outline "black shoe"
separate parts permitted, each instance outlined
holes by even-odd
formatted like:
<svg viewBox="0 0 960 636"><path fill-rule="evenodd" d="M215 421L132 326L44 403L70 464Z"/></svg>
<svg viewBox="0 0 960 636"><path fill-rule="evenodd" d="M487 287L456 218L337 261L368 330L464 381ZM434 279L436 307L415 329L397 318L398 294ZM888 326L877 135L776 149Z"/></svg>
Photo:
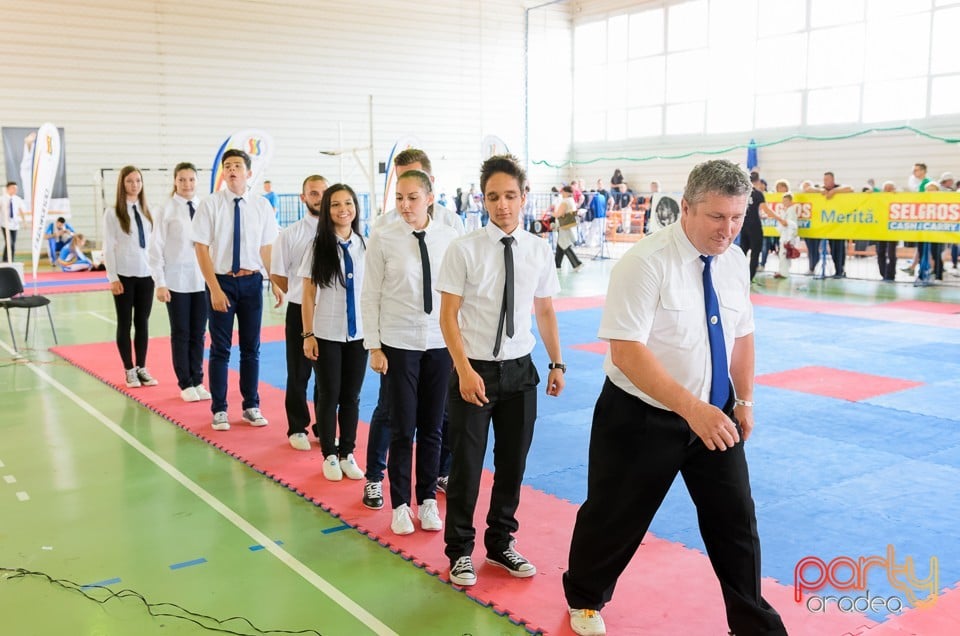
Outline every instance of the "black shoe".
<svg viewBox="0 0 960 636"><path fill-rule="evenodd" d="M437 480L437 484L436 488L437 492L446 493L449 481L449 476L440 476Z"/></svg>
<svg viewBox="0 0 960 636"><path fill-rule="evenodd" d="M528 561L511 546L502 552L492 553L488 553L486 559L487 563L500 567L506 570L513 576L519 578L525 578L535 575L537 571L535 566Z"/></svg>
<svg viewBox="0 0 960 636"><path fill-rule="evenodd" d="M475 584L477 579L474 567L470 556L462 556L452 562L449 576L451 583L461 586L471 586Z"/></svg>
<svg viewBox="0 0 960 636"><path fill-rule="evenodd" d="M368 481L365 485L362 500L362 504L366 507L370 509L378 510L383 508L384 502L382 494L382 482L376 481Z"/></svg>

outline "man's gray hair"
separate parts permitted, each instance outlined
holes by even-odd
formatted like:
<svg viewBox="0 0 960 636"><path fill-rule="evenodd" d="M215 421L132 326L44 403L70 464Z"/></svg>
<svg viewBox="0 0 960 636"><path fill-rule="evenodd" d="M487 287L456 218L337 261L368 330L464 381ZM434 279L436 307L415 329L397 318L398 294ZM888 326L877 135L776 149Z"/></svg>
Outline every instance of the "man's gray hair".
<svg viewBox="0 0 960 636"><path fill-rule="evenodd" d="M687 203L692 205L698 203L708 194L713 193L728 197L738 197L748 195L752 190L752 185L747 174L741 167L727 160L718 159L706 161L695 166L689 175L683 196Z"/></svg>

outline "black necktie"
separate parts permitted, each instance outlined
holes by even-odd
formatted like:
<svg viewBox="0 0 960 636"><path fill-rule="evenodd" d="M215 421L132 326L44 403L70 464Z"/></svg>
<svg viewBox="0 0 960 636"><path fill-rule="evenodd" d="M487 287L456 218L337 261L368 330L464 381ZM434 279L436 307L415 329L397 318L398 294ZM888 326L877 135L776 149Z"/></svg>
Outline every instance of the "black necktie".
<svg viewBox="0 0 960 636"><path fill-rule="evenodd" d="M500 240L504 246L504 257L505 277L504 290L497 333L493 355L497 356L500 351L503 332L506 324L506 334L508 338L512 338L515 332L514 317L514 266L512 250L512 245L515 241L514 237L506 236Z"/></svg>
<svg viewBox="0 0 960 636"><path fill-rule="evenodd" d="M424 312L428 314L432 313L432 292L431 273L429 257L425 240L425 231L414 231L413 235L418 239L422 267L423 281L423 302Z"/></svg>
<svg viewBox="0 0 960 636"><path fill-rule="evenodd" d="M233 240L233 247L231 272L235 274L240 271L240 250L241 244L240 227L241 223L240 214L240 202L243 198L234 198L234 217Z"/></svg>
<svg viewBox="0 0 960 636"><path fill-rule="evenodd" d="M192 201L187 201L187 205L189 210L189 215L191 220L193 219L195 214L195 210L194 205Z"/></svg>
<svg viewBox="0 0 960 636"><path fill-rule="evenodd" d="M136 223L138 232L139 245L142 249L146 247L145 242L145 235L144 230L143 223L135 203L132 206L134 214L134 218Z"/></svg>

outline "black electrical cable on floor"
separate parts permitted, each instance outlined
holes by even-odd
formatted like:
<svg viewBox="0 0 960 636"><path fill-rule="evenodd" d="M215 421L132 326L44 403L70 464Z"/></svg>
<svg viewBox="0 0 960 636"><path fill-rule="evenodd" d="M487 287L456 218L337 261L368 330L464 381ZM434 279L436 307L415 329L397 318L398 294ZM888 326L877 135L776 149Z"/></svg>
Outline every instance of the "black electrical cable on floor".
<svg viewBox="0 0 960 636"><path fill-rule="evenodd" d="M245 617L237 616L221 620L210 616L190 611L174 603L152 603L136 591L125 589L115 592L104 586L85 586L66 579L56 579L47 573L27 570L23 568L11 568L0 566L0 572L7 573L4 579L11 580L19 578L34 577L45 579L50 583L81 595L89 600L102 605L114 599L124 599L133 598L140 601L146 608L150 616L173 618L193 623L205 630L237 636L254 636L272 634L301 634L323 636L320 632L312 629L300 630L288 630L278 629L262 630ZM245 623L254 632L238 631L225 627L226 624L234 621ZM108 594L103 598L98 598L87 591L105 590ZM162 607L174 608L180 613L172 613L168 611L156 611ZM204 624L203 620L215 625Z"/></svg>

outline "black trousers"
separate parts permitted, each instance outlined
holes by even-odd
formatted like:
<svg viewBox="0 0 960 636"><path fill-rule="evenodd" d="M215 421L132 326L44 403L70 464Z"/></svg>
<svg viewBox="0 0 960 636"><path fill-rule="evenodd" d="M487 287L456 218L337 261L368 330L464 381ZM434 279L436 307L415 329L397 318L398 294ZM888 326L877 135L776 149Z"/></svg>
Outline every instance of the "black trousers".
<svg viewBox="0 0 960 636"><path fill-rule="evenodd" d="M289 302L287 308L285 322L285 344L287 379L285 391L285 409L288 425L287 436L299 433L306 433L310 423L310 415L307 403L307 390L314 363L304 355L303 349L301 304ZM315 382L313 397L314 405L318 402L318 386Z"/></svg>
<svg viewBox="0 0 960 636"><path fill-rule="evenodd" d="M723 452L708 450L692 433L685 420L673 412L657 409L622 390L607 379L595 407L590 444L587 500L579 510L571 544L568 570L563 577L565 594L570 607L600 609L612 598L616 582L640 545L650 523L679 471L697 508L699 526L711 564L720 582L730 630L741 636L774 635L787 634L778 613L760 596L760 546L743 442ZM724 412L730 413L733 397Z"/></svg>
<svg viewBox="0 0 960 636"><path fill-rule="evenodd" d="M847 239L829 239L829 246L835 270L835 276L845 276L845 271L846 249L847 243Z"/></svg>
<svg viewBox="0 0 960 636"><path fill-rule="evenodd" d="M555 252L555 262L557 270L561 268L564 256L568 258L572 267L575 268L581 265L581 262L574 250L572 245L562 249L557 245Z"/></svg>
<svg viewBox="0 0 960 636"><path fill-rule="evenodd" d="M11 230L0 228L0 234L4 234L4 249L2 255L2 262L11 262L15 261L15 247L18 230Z"/></svg>
<svg viewBox="0 0 960 636"><path fill-rule="evenodd" d="M452 462L446 494L445 553L452 561L473 552L476 534L473 523L491 420L494 433L494 479L484 541L488 554L508 549L519 524L515 516L519 503L521 486L528 452L532 441L537 409L537 386L540 379L529 355L521 358L499 362L471 360L471 365L484 381L488 403L480 407L466 402L460 397L458 373L454 372L450 376L448 403Z"/></svg>
<svg viewBox="0 0 960 636"><path fill-rule="evenodd" d="M335 342L318 338L318 358L314 363L318 393L315 409L321 447L324 457L336 455L343 459L354 451L359 417L359 396L365 374L368 355L362 340ZM339 425L339 445L336 439Z"/></svg>
<svg viewBox="0 0 960 636"><path fill-rule="evenodd" d="M745 224L741 230L740 241L740 246L745 256L749 251L749 264L750 280L752 281L757 271L760 257L763 247L763 241L762 226L758 224L749 226Z"/></svg>
<svg viewBox="0 0 960 636"><path fill-rule="evenodd" d="M153 306L154 283L152 277L131 277L119 275L124 290L122 294L113 296L117 317L116 344L126 371L135 367L145 367L149 337L149 317ZM131 325L134 329L133 356L131 352Z"/></svg>
<svg viewBox="0 0 960 636"><path fill-rule="evenodd" d="M421 505L425 499L436 499L436 484L438 475L441 441L441 428L446 399L446 391L453 363L446 347L419 351L396 348L384 345L382 349L388 360L389 387L391 404L391 439L387 464L390 481L390 495L392 509L411 502L411 477L413 470L413 444L416 437L416 502Z"/></svg>
<svg viewBox="0 0 960 636"><path fill-rule="evenodd" d="M877 259L879 272L883 280L891 281L895 279L896 274L897 252L897 241L879 241L876 243Z"/></svg>
<svg viewBox="0 0 960 636"><path fill-rule="evenodd" d="M205 291L186 293L170 291L170 301L166 303L171 330L171 344L172 362L178 385L181 390L203 384L204 376L203 372L204 344L208 312L208 307Z"/></svg>
<svg viewBox="0 0 960 636"><path fill-rule="evenodd" d="M814 273L820 261L821 256L820 252L821 248L821 239L815 238L803 238L804 241L807 247L807 251L809 267L810 272Z"/></svg>

